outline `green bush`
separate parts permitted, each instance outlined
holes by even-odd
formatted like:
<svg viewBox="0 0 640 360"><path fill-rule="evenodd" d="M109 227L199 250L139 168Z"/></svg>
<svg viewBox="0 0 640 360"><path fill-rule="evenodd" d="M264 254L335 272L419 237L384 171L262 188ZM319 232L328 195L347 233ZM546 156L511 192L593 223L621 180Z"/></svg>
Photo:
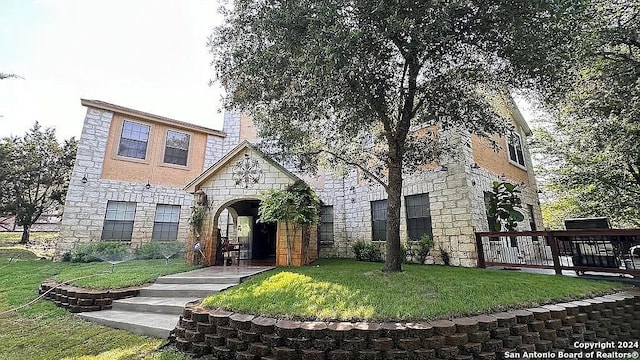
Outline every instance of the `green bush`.
<svg viewBox="0 0 640 360"><path fill-rule="evenodd" d="M383 260L381 247L380 243L358 241L352 245L352 246L356 259L360 261L379 262Z"/></svg>
<svg viewBox="0 0 640 360"><path fill-rule="evenodd" d="M370 243L366 243L363 253L363 257L365 261L374 262L379 262L383 261L382 253L382 249L379 243L368 242Z"/></svg>
<svg viewBox="0 0 640 360"><path fill-rule="evenodd" d="M440 248L440 255L444 264L444 265L449 266L450 264L450 257L448 251L442 248Z"/></svg>
<svg viewBox="0 0 640 360"><path fill-rule="evenodd" d="M182 252L185 244L175 241L171 241L169 242L149 242L145 243L136 250L136 259L163 259L170 258L177 254Z"/></svg>
<svg viewBox="0 0 640 360"><path fill-rule="evenodd" d="M77 262L84 263L115 260L121 260L125 258L127 254L128 247L122 243L116 242L97 242L95 243L83 244L75 248L71 253L71 262Z"/></svg>
<svg viewBox="0 0 640 360"><path fill-rule="evenodd" d="M363 254L366 245L364 241L358 240L352 245L352 249L354 253L356 259L360 261L364 261Z"/></svg>
<svg viewBox="0 0 640 360"><path fill-rule="evenodd" d="M419 240L416 245L416 256L420 264L424 264L425 261L430 252L434 245L433 239L427 234L423 234Z"/></svg>
<svg viewBox="0 0 640 360"><path fill-rule="evenodd" d="M400 244L400 248L401 258L403 263L409 263L411 259L411 253L409 248L403 243Z"/></svg>
<svg viewBox="0 0 640 360"><path fill-rule="evenodd" d="M65 252L62 256L61 261L64 262L71 262L72 260L72 253L70 252Z"/></svg>

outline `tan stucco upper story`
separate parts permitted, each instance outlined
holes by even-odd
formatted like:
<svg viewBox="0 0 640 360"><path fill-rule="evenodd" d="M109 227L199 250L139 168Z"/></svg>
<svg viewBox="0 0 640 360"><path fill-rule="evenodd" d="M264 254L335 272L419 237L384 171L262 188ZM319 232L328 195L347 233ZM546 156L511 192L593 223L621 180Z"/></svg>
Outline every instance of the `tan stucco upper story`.
<svg viewBox="0 0 640 360"><path fill-rule="evenodd" d="M225 137L224 133L220 131L115 105L99 101L82 99L82 104L90 109L99 109L113 112L104 158L101 177L105 179L181 187L203 171L208 136ZM175 139L179 139L179 145L175 145Z"/></svg>
<svg viewBox="0 0 640 360"><path fill-rule="evenodd" d="M491 139L487 139L476 135L471 135L471 141L473 153L473 159L477 165L497 175L506 177L508 179L528 185L531 185L531 178L528 173L530 164L527 164L526 145L526 137L532 134L531 130L515 104L510 95L498 94L493 97L491 102L494 108L494 110L513 125L514 134L510 135L516 137L520 143L522 158L516 157L515 161L511 160L509 151L508 137L503 135L493 135Z"/></svg>

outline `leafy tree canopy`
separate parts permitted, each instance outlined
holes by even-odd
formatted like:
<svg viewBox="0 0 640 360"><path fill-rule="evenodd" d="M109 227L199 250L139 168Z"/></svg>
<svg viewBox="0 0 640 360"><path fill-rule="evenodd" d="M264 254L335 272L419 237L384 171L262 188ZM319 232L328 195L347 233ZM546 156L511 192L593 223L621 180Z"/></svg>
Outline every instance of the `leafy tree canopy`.
<svg viewBox="0 0 640 360"><path fill-rule="evenodd" d="M66 193L76 154L77 143L74 137L66 141L62 145L57 142L54 129L44 129L37 123L22 137L9 137L0 139L0 203L0 213L11 213L16 215L16 224L23 227L22 243L27 243L29 236L29 229L45 210L64 204Z"/></svg>
<svg viewBox="0 0 640 360"><path fill-rule="evenodd" d="M585 3L579 0L496 1L403 1L391 0L267 1L238 0L233 2L233 8L224 10L225 24L215 30L209 41L217 71L217 78L228 90L227 106L252 114L263 139L284 158L294 162L300 169L313 171L323 162L330 165L341 163L357 167L372 180L384 187L388 194L387 241L385 271L399 271L401 267L399 224L402 182L402 175L438 158L446 144L415 130L433 125L442 130L453 129L483 134L505 132L504 126L489 103L492 92L498 93L515 84L540 89L551 89L562 74L563 65L572 55L566 39L574 37Z"/></svg>
<svg viewBox="0 0 640 360"><path fill-rule="evenodd" d="M573 88L551 107L552 120L536 133L533 149L542 155L542 175L548 182L547 189L558 198L557 203L549 206L569 217L608 216L617 226L640 226L640 81L640 0L601 1L589 9L589 21L584 23L583 40L578 52L579 58L567 82Z"/></svg>

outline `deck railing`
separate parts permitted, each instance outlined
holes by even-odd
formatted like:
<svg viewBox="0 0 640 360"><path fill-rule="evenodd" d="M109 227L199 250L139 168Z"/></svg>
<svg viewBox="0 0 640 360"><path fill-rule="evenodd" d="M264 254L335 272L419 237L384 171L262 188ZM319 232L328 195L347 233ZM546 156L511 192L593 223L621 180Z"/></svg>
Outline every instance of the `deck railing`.
<svg viewBox="0 0 640 360"><path fill-rule="evenodd" d="M476 243L478 254L478 266L482 268L493 266L553 269L556 274L562 274L562 270L571 270L580 275L587 271L633 275L640 276L640 229L595 229L591 230L541 231L507 232L476 232Z"/></svg>

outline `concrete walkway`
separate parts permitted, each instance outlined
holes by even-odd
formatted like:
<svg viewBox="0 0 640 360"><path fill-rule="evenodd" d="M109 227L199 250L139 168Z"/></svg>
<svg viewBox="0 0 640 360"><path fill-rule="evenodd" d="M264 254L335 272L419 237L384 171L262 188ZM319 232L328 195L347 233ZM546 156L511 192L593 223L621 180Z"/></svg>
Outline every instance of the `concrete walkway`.
<svg viewBox="0 0 640 360"><path fill-rule="evenodd" d="M78 315L83 319L111 327L128 330L134 333L161 338L167 338L178 322L180 315L185 304L224 290L234 286L253 276L273 268L264 266L228 266L224 267L209 267L188 272L159 277L154 284L141 289L140 296L113 301L113 310L79 313Z"/></svg>

